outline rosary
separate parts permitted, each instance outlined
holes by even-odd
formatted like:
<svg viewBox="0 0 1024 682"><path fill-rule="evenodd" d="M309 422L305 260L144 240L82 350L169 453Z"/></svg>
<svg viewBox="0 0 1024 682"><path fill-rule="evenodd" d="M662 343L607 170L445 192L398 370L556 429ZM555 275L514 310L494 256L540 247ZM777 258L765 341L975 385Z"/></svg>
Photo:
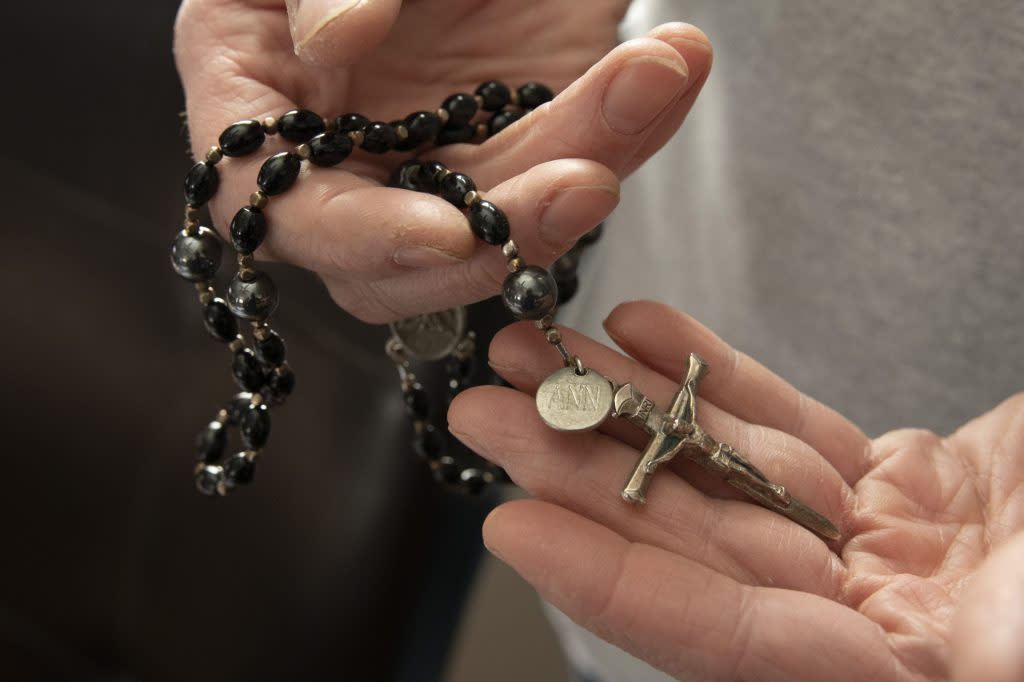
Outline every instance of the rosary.
<svg viewBox="0 0 1024 682"><path fill-rule="evenodd" d="M271 428L270 407L282 404L295 389L295 374L287 362L284 339L266 323L277 307L277 288L269 276L255 269L253 255L269 229L264 210L271 198L287 191L297 181L303 162L326 168L343 162L356 147L372 154L415 151L428 146L467 143L493 136L555 96L548 87L531 81L514 90L499 81L487 81L470 94L452 94L434 111L418 111L397 122L374 122L353 112L329 119L308 110L292 110L277 118L241 121L228 126L205 157L185 175L185 220L171 247L171 263L177 274L195 284L207 332L230 350L232 376L241 389L197 436L198 463L194 471L197 490L206 495L224 495L253 480L256 460L268 442ZM560 431L597 429L609 417L623 418L647 432L651 438L620 494L626 502L643 505L655 469L680 453L723 478L757 502L830 540L840 537L836 526L768 478L732 448L711 438L696 422L697 390L709 367L701 357L691 353L687 372L669 409L663 412L632 383L621 385L597 372L568 350L554 321L555 308L570 299L577 286L576 269L582 249L600 236L600 225L549 269L524 262L502 209L485 199L471 178L436 161L413 159L400 164L391 176L390 186L436 194L463 211L476 238L501 249L509 270L500 292L505 306L516 319L533 321L565 365L541 383L536 395L537 410L545 424ZM415 452L427 462L439 482L471 494L507 478L498 467L464 467L444 453L444 437L431 422L430 400L411 367L414 362L445 361L451 391L468 387L476 335L467 329L465 308L427 313L393 323L384 349L397 368L402 393L413 424ZM212 283L221 263L222 244L215 231L199 224L199 212L220 187L218 165L224 158L251 155L273 134L297 145L291 150L270 156L262 165L256 181L258 188L231 220L230 235L239 267L221 298ZM226 458L228 428L236 426L245 449ZM251 323L251 347L240 332L239 321Z"/></svg>

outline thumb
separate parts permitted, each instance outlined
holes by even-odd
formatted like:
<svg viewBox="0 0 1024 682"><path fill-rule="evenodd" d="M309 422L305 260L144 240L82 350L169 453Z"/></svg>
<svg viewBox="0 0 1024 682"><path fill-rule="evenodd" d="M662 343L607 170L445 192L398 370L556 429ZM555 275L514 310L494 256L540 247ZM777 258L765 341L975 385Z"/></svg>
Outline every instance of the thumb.
<svg viewBox="0 0 1024 682"><path fill-rule="evenodd" d="M952 679L958 682L1012 682L1024 679L1024 654L1020 647L1024 632L1024 531L1005 542L980 566L962 595L960 606L954 618L951 658Z"/></svg>
<svg viewBox="0 0 1024 682"><path fill-rule="evenodd" d="M391 28L401 7L401 0L286 0L290 28L296 55L310 65L324 67L338 66L350 63L379 44Z"/></svg>

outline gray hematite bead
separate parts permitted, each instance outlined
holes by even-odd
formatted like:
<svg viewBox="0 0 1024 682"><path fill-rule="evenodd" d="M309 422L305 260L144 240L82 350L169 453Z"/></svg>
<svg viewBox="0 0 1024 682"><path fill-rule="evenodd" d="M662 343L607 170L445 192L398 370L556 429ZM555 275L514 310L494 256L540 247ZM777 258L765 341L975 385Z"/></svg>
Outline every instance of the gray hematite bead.
<svg viewBox="0 0 1024 682"><path fill-rule="evenodd" d="M190 235L183 230L177 234L171 249L171 262L174 269L180 276L191 281L204 281L212 278L220 266L222 250L221 242L213 231L205 227L200 227L195 235Z"/></svg>
<svg viewBox="0 0 1024 682"><path fill-rule="evenodd" d="M503 300L506 307L518 318L533 320L539 319L553 311L557 301L557 286L555 281L546 269L536 266L529 266L517 272L509 274L504 281L503 292Z"/></svg>
<svg viewBox="0 0 1024 682"><path fill-rule="evenodd" d="M263 273L256 273L252 280L246 281L242 280L238 274L233 277L227 289L227 303L233 314L240 318L250 320L262 320L270 316L277 307L278 299L278 294L276 286L270 277Z"/></svg>

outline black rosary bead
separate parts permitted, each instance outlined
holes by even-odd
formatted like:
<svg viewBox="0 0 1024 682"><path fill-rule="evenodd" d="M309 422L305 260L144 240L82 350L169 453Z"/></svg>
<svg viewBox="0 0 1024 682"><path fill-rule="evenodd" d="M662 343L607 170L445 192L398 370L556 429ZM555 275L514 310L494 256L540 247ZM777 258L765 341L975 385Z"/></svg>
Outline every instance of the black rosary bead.
<svg viewBox="0 0 1024 682"><path fill-rule="evenodd" d="M336 117L335 122L335 127L337 131L344 133L356 131L361 131L370 123L369 119L362 115L355 113L349 113Z"/></svg>
<svg viewBox="0 0 1024 682"><path fill-rule="evenodd" d="M204 324L209 334L215 339L227 343L232 341L238 336L238 322L223 299L215 298L204 306L203 314L204 318Z"/></svg>
<svg viewBox="0 0 1024 682"><path fill-rule="evenodd" d="M469 224L475 236L486 243L492 245L501 245L509 239L510 233L510 227L509 222L503 211L491 202L484 200L473 202L468 211Z"/></svg>
<svg viewBox="0 0 1024 682"><path fill-rule="evenodd" d="M269 380L269 385L272 401L276 404L283 403L287 398L294 391L296 383L296 378L294 372L286 366L276 368L270 375Z"/></svg>
<svg viewBox="0 0 1024 682"><path fill-rule="evenodd" d="M470 354L465 357L461 358L453 356L449 356L446 361L446 370L449 377L464 381L468 381L472 377L475 372L476 366L475 358Z"/></svg>
<svg viewBox="0 0 1024 682"><path fill-rule="evenodd" d="M554 98L554 94L551 89L540 83L534 82L530 82L521 86L517 91L519 105L526 109L533 109L538 107Z"/></svg>
<svg viewBox="0 0 1024 682"><path fill-rule="evenodd" d="M228 404L226 408L228 415L227 423L230 425L237 425L240 421L242 416L249 407L251 403L252 393L246 392L240 392L234 396Z"/></svg>
<svg viewBox="0 0 1024 682"><path fill-rule="evenodd" d="M251 253L259 247L265 237L267 230L267 221L261 209L251 206L244 206L233 217L230 227L230 234L234 248L240 253L246 254Z"/></svg>
<svg viewBox="0 0 1024 682"><path fill-rule="evenodd" d="M459 208L465 208L464 198L467 193L476 189L475 183L468 176L461 173L453 172L445 176L441 183L440 190L442 198Z"/></svg>
<svg viewBox="0 0 1024 682"><path fill-rule="evenodd" d="M271 429L270 410L264 402L257 405L251 405L242 415L239 427L240 436L246 447L251 450L259 450L265 446L269 437Z"/></svg>
<svg viewBox="0 0 1024 682"><path fill-rule="evenodd" d="M404 398L409 416L415 419L428 419L430 411L428 395L421 384L415 383L404 392Z"/></svg>
<svg viewBox="0 0 1024 682"><path fill-rule="evenodd" d="M404 124L409 134L406 142L411 145L409 149L417 147L425 143L435 140L441 129L442 125L439 117L434 112L420 111L410 115L405 119Z"/></svg>
<svg viewBox="0 0 1024 682"><path fill-rule="evenodd" d="M450 126L461 126L469 123L469 122L477 112L478 106L474 97L468 94L460 93L447 97L442 103L441 108L448 112L449 116L447 124Z"/></svg>
<svg viewBox="0 0 1024 682"><path fill-rule="evenodd" d="M559 305L569 302L574 296L578 289L579 281L577 274L573 274L562 278L556 279Z"/></svg>
<svg viewBox="0 0 1024 682"><path fill-rule="evenodd" d="M222 252L221 242L213 231L205 227L199 227L195 234L189 234L183 230L178 233L172 245L170 258L172 266L178 275L188 280L198 282L211 279L216 273L220 265Z"/></svg>
<svg viewBox="0 0 1024 682"><path fill-rule="evenodd" d="M205 465L196 475L195 481L196 486L200 493L210 496L217 494L219 485L223 480L223 468L218 465Z"/></svg>
<svg viewBox="0 0 1024 682"><path fill-rule="evenodd" d="M439 193L441 188L441 177L448 170L440 161L427 161L422 164L419 176L419 184L422 191L433 193Z"/></svg>
<svg viewBox="0 0 1024 682"><path fill-rule="evenodd" d="M244 485L249 483L254 479L255 466L254 462L249 459L244 452L240 452L233 455L224 465L224 477L226 482L229 486Z"/></svg>
<svg viewBox="0 0 1024 682"><path fill-rule="evenodd" d="M473 496L477 495L483 490L486 485L486 480L482 471L475 468L467 468L461 472L459 479L460 485L465 492Z"/></svg>
<svg viewBox="0 0 1024 682"><path fill-rule="evenodd" d="M270 316L276 308L278 303L278 294L276 286L271 278L264 273L258 272L247 279L243 279L242 273L237 273L229 283L226 294L226 301L233 314L240 318L248 320L263 320Z"/></svg>
<svg viewBox="0 0 1024 682"><path fill-rule="evenodd" d="M471 141L475 135L476 130L474 126L467 124L461 124L457 125L447 124L440 132L437 137L437 144L441 146L460 143L467 143Z"/></svg>
<svg viewBox="0 0 1024 682"><path fill-rule="evenodd" d="M247 391L256 392L265 384L265 376L261 365L253 352L247 348L242 348L234 353L232 361L232 373L237 384Z"/></svg>
<svg viewBox="0 0 1024 682"><path fill-rule="evenodd" d="M219 138L219 145L223 154L229 157L237 157L249 154L260 148L265 141L266 133L260 121L250 120L235 123L224 130Z"/></svg>
<svg viewBox="0 0 1024 682"><path fill-rule="evenodd" d="M227 441L227 435L226 430L223 424L217 421L212 421L198 434L196 444L199 460L204 463L211 463L220 459L223 455Z"/></svg>
<svg viewBox="0 0 1024 682"><path fill-rule="evenodd" d="M516 111L499 111L490 118L487 123L488 133L491 136L496 135L513 123L517 121L523 117L523 113Z"/></svg>
<svg viewBox="0 0 1024 682"><path fill-rule="evenodd" d="M460 473L460 468L453 458L449 456L442 456L436 462L436 467L433 472L436 480L441 483L452 485L458 482Z"/></svg>
<svg viewBox="0 0 1024 682"><path fill-rule="evenodd" d="M278 120L277 126L278 132L283 138L296 143L304 143L325 131L325 126L322 118L314 112L307 110L292 110L282 115Z"/></svg>
<svg viewBox="0 0 1024 682"><path fill-rule="evenodd" d="M310 162L318 166L325 167L334 166L348 158L353 148L353 142L347 133L340 131L330 131L318 135L312 138L309 143L310 149Z"/></svg>
<svg viewBox="0 0 1024 682"><path fill-rule="evenodd" d="M215 166L204 161L195 164L186 175L184 183L184 193L186 202L193 206L201 206L208 202L216 192L219 186L219 174Z"/></svg>
<svg viewBox="0 0 1024 682"><path fill-rule="evenodd" d="M558 296L557 286L549 271L538 266L529 266L506 276L503 288L503 302L512 314L520 319L537 320L554 311Z"/></svg>
<svg viewBox="0 0 1024 682"><path fill-rule="evenodd" d="M499 111L510 103L511 97L511 92L507 85L499 81L494 80L482 83L474 93L483 99L483 110L490 112Z"/></svg>
<svg viewBox="0 0 1024 682"><path fill-rule="evenodd" d="M582 253L582 247L577 244L559 258L552 264L551 269L552 273L556 280L576 274Z"/></svg>
<svg viewBox="0 0 1024 682"><path fill-rule="evenodd" d="M295 154L288 152L283 152L270 157L264 162L258 174L257 183L261 190L268 196L281 194L292 186L297 178L301 167L301 159Z"/></svg>
<svg viewBox="0 0 1024 682"><path fill-rule="evenodd" d="M393 172L389 181L390 186L413 191L420 191L420 186L419 178L422 166L421 162L415 160L411 160L403 163Z"/></svg>
<svg viewBox="0 0 1024 682"><path fill-rule="evenodd" d="M373 122L366 126L364 130L364 139L360 147L368 152L377 154L384 153L393 149L398 140L397 135L393 127L387 123L379 122Z"/></svg>
<svg viewBox="0 0 1024 682"><path fill-rule="evenodd" d="M267 366L271 367L275 367L284 362L286 351L286 347L282 338L277 332L268 329L264 338L257 338L254 343L254 349L259 360Z"/></svg>
<svg viewBox="0 0 1024 682"><path fill-rule="evenodd" d="M444 440L441 432L431 425L427 425L422 430L418 430L414 435L413 442L413 446L414 450L419 457L429 462L436 460L442 455L444 448Z"/></svg>

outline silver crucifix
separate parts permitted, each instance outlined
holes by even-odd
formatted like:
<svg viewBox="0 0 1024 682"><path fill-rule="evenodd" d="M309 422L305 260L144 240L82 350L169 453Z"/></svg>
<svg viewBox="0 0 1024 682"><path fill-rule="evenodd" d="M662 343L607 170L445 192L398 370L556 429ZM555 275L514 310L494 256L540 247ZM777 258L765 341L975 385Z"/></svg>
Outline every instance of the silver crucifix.
<svg viewBox="0 0 1024 682"><path fill-rule="evenodd" d="M758 469L727 445L718 442L705 433L696 420L696 397L700 381L710 368L699 355L690 354L687 373L667 413L660 411L650 399L628 382L614 391L612 415L626 419L643 429L652 437L622 492L623 499L633 504L645 504L648 486L657 467L681 453L742 491L762 505L788 517L820 535L832 539L839 538L839 532L831 522L795 498L781 485L773 483Z"/></svg>

